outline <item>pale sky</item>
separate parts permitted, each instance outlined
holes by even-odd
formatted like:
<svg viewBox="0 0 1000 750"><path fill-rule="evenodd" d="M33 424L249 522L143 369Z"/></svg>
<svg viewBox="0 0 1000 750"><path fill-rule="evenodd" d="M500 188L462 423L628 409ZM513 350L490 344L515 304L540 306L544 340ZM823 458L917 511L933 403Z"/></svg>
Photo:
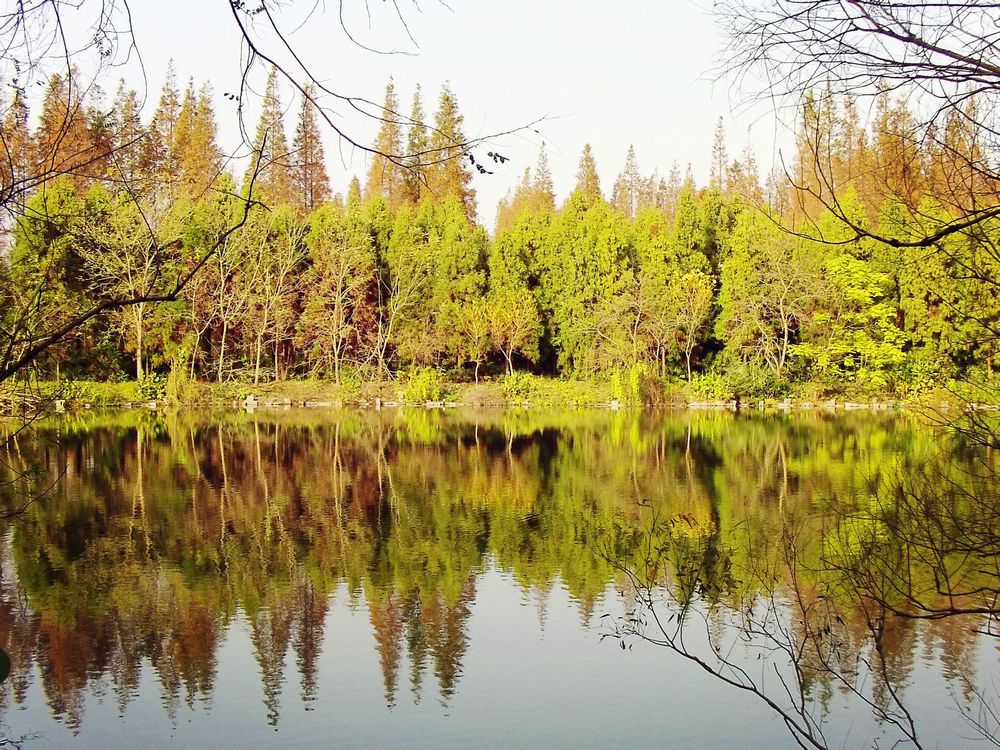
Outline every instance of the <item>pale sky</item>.
<svg viewBox="0 0 1000 750"><path fill-rule="evenodd" d="M465 117L466 135L477 136L506 130L546 116L538 132L504 138L495 146L513 160L491 176L475 175L481 221L492 228L497 200L516 182L525 165L534 166L541 141L545 140L559 201L572 189L581 147L589 141L595 150L604 192L608 194L630 144L634 144L642 171L666 174L675 159L683 172L689 162L698 184L706 183L715 121L723 115L730 158L740 155L749 139L762 169L772 166L789 142L787 125L776 127L773 114L759 108L748 112L738 108L742 96L727 83L712 80L712 67L723 43L705 5L687 0L508 0L501 2L478 0L420 1L418 10L410 0L398 0L419 49L410 42L389 1L370 0L371 25L362 0L344 0L347 25L358 41L373 47L403 50L414 54L379 55L364 51L348 40L340 25L336 0L320 0L312 17L305 19L316 0L300 0L281 12L285 30L306 22L289 37L299 54L331 89L381 102L386 79L393 75L402 111L408 113L414 85L422 84L427 118L431 117L442 82L449 80ZM228 152L239 145L235 103L222 98L223 92L237 90L240 68L238 40L227 0L132 0L134 22L149 84L147 118L155 104L169 58L173 58L182 87L189 76L214 85L221 144ZM352 173L364 178L366 154L337 146L332 134L327 143L328 168L334 192L344 192ZM344 130L368 143L378 125L338 105ZM287 87L282 98L290 106L287 124L291 138L298 106ZM257 107L250 105L248 115L250 132L256 124ZM124 71L130 84L142 81L133 67ZM103 82L110 97L118 83L114 78Z"/></svg>

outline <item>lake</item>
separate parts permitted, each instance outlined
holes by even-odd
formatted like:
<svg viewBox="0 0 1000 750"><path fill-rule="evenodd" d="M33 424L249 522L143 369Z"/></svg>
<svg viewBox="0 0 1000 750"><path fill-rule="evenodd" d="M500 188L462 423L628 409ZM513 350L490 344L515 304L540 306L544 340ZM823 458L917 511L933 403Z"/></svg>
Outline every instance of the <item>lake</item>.
<svg viewBox="0 0 1000 750"><path fill-rule="evenodd" d="M915 734L923 747L981 746L979 734L996 732L1000 657L996 628L998 500L997 456L903 414L544 411L306 410L162 414L135 411L69 414L6 437L3 503L10 511L37 497L4 524L0 551L0 642L14 664L0 695L2 734L28 748L71 747L774 747L818 746L886 748Z"/></svg>

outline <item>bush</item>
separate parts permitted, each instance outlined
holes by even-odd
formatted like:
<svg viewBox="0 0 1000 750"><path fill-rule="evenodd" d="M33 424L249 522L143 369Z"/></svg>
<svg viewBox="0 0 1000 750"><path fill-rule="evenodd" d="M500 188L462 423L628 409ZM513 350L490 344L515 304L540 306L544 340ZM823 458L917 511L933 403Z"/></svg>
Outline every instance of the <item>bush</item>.
<svg viewBox="0 0 1000 750"><path fill-rule="evenodd" d="M187 405L195 401L196 393L194 381L191 379L187 365L187 352L182 349L177 354L173 361L164 386L164 397L169 403L177 405Z"/></svg>
<svg viewBox="0 0 1000 750"><path fill-rule="evenodd" d="M757 399L768 397L782 397L790 393L790 383L786 380L777 378L769 368L750 365L741 363L733 366L726 372L725 378L726 386L733 397L739 396L740 398Z"/></svg>
<svg viewBox="0 0 1000 750"><path fill-rule="evenodd" d="M166 379L161 373L156 373L146 376L138 381L138 389L143 399L150 400L159 400L164 398L166 394Z"/></svg>
<svg viewBox="0 0 1000 750"><path fill-rule="evenodd" d="M662 405L667 402L667 395L663 381L651 372L649 364L644 362L634 363L627 371L614 370L611 379L611 398L624 403L638 406L647 405Z"/></svg>
<svg viewBox="0 0 1000 750"><path fill-rule="evenodd" d="M693 399L710 401L725 400L730 400L734 397L730 386L725 377L716 372L708 372L701 374L695 374L687 387L689 394Z"/></svg>
<svg viewBox="0 0 1000 750"><path fill-rule="evenodd" d="M535 378L530 374L526 372L515 371L513 374L509 374L504 377L501 383L501 391L505 400L514 403L518 403L532 400L532 397L535 393Z"/></svg>
<svg viewBox="0 0 1000 750"><path fill-rule="evenodd" d="M89 404L93 406L114 406L141 401L145 398L137 381L113 382L75 381L63 383L59 396L74 404Z"/></svg>
<svg viewBox="0 0 1000 750"><path fill-rule="evenodd" d="M421 367L400 375L400 380L402 385L401 398L406 403L417 403L429 401L441 401L444 395L444 383L442 375L438 370L428 367Z"/></svg>

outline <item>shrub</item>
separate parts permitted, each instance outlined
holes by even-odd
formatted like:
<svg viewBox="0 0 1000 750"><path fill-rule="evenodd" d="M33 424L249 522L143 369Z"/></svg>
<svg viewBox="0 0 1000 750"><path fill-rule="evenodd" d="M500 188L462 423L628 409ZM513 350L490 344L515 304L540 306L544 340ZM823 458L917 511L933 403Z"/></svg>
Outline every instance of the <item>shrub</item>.
<svg viewBox="0 0 1000 750"><path fill-rule="evenodd" d="M535 382L535 378L527 372L515 371L514 373L505 375L501 383L501 391L505 400L513 403L517 403L531 400L536 391Z"/></svg>
<svg viewBox="0 0 1000 750"><path fill-rule="evenodd" d="M707 372L702 374L695 374L687 387L689 393L692 398L698 400L730 400L733 396L732 391L725 377L716 372Z"/></svg>
<svg viewBox="0 0 1000 750"><path fill-rule="evenodd" d="M611 398L626 404L637 405L661 405L666 402L666 392L662 380L651 373L648 363L640 362L634 364L626 371L617 370L613 371L611 379Z"/></svg>
<svg viewBox="0 0 1000 750"><path fill-rule="evenodd" d="M401 395L403 402L416 403L430 401L440 401L444 394L444 383L442 375L438 370L428 367L421 367L400 375L402 386Z"/></svg>
<svg viewBox="0 0 1000 750"><path fill-rule="evenodd" d="M146 376L138 381L138 388L142 398L149 400L156 400L163 399L166 394L166 379L161 373L156 373Z"/></svg>
<svg viewBox="0 0 1000 750"><path fill-rule="evenodd" d="M740 363L733 366L726 372L725 379L726 385L730 393L735 397L755 399L769 397L780 397L788 394L790 390L790 385L787 380L781 379L775 376L772 370L768 368Z"/></svg>
<svg viewBox="0 0 1000 750"><path fill-rule="evenodd" d="M187 352L182 349L177 354L171 363L171 367L164 385L164 397L169 403L177 405L186 405L191 403L195 400L196 392L194 381L191 379L187 365Z"/></svg>

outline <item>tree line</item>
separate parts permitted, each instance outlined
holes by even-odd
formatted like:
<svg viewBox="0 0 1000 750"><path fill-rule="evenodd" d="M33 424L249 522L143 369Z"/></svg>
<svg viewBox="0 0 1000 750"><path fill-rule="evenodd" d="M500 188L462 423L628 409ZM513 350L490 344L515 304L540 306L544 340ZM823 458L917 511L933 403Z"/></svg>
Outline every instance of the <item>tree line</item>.
<svg viewBox="0 0 1000 750"><path fill-rule="evenodd" d="M819 91L803 103L794 159L762 182L750 149L730 160L720 119L716 131L708 186L700 187L675 164L666 175L643 174L633 147L606 197L591 147L584 147L575 184L567 199L558 205L545 147L497 208L494 232L478 224L474 179L507 157L468 148L456 96L446 84L428 121L420 87L404 115L392 80L386 88L380 127L363 185L356 177L343 195L330 190L315 107L303 96L290 140L277 75L272 71L265 90L252 158L240 183L217 143L212 87L189 81L182 92L170 71L151 119L143 123L138 96L121 85L109 109L97 95L74 99L72 75L51 77L33 132L21 92L4 104L3 137L13 157L0 170L9 182L43 156L65 166L29 197L10 229L10 248L0 268L5 328L38 328L106 297L137 297L197 269L177 302L132 304L115 313L112 327L93 320L50 349L37 363L45 378L145 379L173 370L204 379L385 378L416 367L435 367L459 379L526 370L541 374L586 377L628 372L636 379L689 381L701 393L779 394L804 381L834 390L906 394L935 383L992 371L1000 322L993 218L941 238L932 252L905 242L955 222L960 204L995 197L996 185L968 167L982 148L974 117L956 117L929 149L912 139L914 117L903 100L884 93L867 128L850 98ZM214 253L211 243L236 224ZM819 149L829 170L815 170ZM236 219L251 199L245 223Z"/></svg>

